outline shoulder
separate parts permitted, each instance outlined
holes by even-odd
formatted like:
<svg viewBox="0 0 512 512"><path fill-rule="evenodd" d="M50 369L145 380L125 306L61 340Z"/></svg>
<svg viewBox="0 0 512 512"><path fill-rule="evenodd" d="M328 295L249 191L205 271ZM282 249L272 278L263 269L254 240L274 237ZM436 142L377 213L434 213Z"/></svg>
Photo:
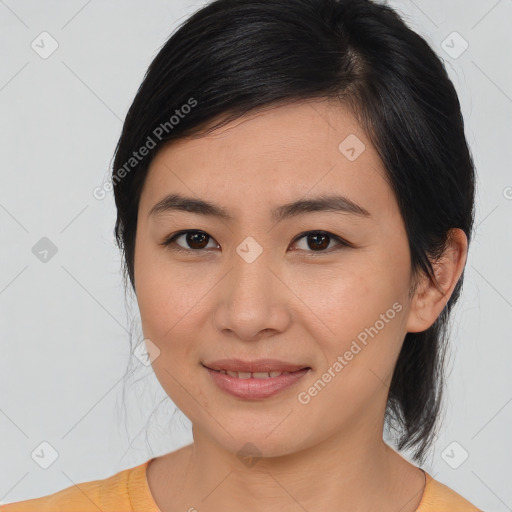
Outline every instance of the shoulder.
<svg viewBox="0 0 512 512"><path fill-rule="evenodd" d="M0 505L0 512L96 512L100 510L104 512L121 510L126 511L133 510L130 498L129 488L135 485L141 485L143 481L139 477L145 477L145 468L149 461L137 466L123 470L105 479L95 480L76 484L49 495L4 505Z"/></svg>
<svg viewBox="0 0 512 512"><path fill-rule="evenodd" d="M452 489L438 481L433 479L427 472L426 474L427 480L425 490L419 506L415 512L483 512L459 494Z"/></svg>

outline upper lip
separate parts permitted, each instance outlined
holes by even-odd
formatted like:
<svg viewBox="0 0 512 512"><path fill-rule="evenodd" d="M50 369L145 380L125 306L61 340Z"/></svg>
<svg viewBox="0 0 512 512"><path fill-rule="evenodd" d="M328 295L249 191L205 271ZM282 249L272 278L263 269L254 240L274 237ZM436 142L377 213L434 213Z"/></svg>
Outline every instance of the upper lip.
<svg viewBox="0 0 512 512"><path fill-rule="evenodd" d="M244 361L240 359L223 359L202 364L206 367L213 370L223 370L237 372L269 372L273 371L292 372L311 367L301 364L295 364L275 359L260 359L252 361Z"/></svg>

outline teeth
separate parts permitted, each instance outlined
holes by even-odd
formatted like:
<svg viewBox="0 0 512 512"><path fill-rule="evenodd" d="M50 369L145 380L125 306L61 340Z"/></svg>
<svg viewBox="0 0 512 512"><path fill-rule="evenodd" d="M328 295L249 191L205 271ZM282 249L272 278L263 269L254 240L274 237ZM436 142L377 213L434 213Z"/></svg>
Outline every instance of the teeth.
<svg viewBox="0 0 512 512"><path fill-rule="evenodd" d="M265 379L271 377L270 372L254 372L256 373L252 373L252 377L258 379ZM280 374L280 372L278 372L276 373ZM275 373L277 372L273 372L271 373ZM275 374L274 376L276 376Z"/></svg>
<svg viewBox="0 0 512 512"><path fill-rule="evenodd" d="M286 375L291 372L270 371L272 372L237 372L226 370L219 370L220 373L226 374L232 377L244 379L253 378L260 379L273 378L277 377L281 375Z"/></svg>

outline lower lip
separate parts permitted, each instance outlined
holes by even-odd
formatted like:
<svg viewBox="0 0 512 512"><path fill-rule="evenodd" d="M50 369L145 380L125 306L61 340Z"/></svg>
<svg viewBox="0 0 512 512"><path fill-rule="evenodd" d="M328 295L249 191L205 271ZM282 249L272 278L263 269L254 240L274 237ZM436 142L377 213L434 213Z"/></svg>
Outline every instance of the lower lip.
<svg viewBox="0 0 512 512"><path fill-rule="evenodd" d="M301 378L309 372L309 368L276 377L271 377L263 379L252 378L244 379L228 375L205 367L211 376L216 385L222 390L234 396L245 399L254 399L254 400L267 398L273 396L297 383Z"/></svg>

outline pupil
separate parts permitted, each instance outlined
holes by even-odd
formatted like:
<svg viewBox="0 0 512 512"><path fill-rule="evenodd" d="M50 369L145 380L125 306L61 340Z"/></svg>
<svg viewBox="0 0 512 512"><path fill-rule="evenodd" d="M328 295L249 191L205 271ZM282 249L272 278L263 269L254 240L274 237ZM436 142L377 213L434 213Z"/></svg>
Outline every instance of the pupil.
<svg viewBox="0 0 512 512"><path fill-rule="evenodd" d="M326 235L320 234L316 234L314 235L310 235L310 238L314 239L323 238L324 243L319 244L321 245L320 249L322 249L328 246L328 242L326 243L325 243L328 239L329 237ZM308 244L308 245L312 250L311 244ZM319 245L317 244L319 243L315 242L316 245Z"/></svg>
<svg viewBox="0 0 512 512"><path fill-rule="evenodd" d="M197 241L197 237L202 238L204 243L206 236L206 235L202 233L193 233L188 235L188 238L187 242L191 247L198 248L203 248L202 245L206 245L200 242ZM195 245L199 245L201 247L195 247Z"/></svg>

